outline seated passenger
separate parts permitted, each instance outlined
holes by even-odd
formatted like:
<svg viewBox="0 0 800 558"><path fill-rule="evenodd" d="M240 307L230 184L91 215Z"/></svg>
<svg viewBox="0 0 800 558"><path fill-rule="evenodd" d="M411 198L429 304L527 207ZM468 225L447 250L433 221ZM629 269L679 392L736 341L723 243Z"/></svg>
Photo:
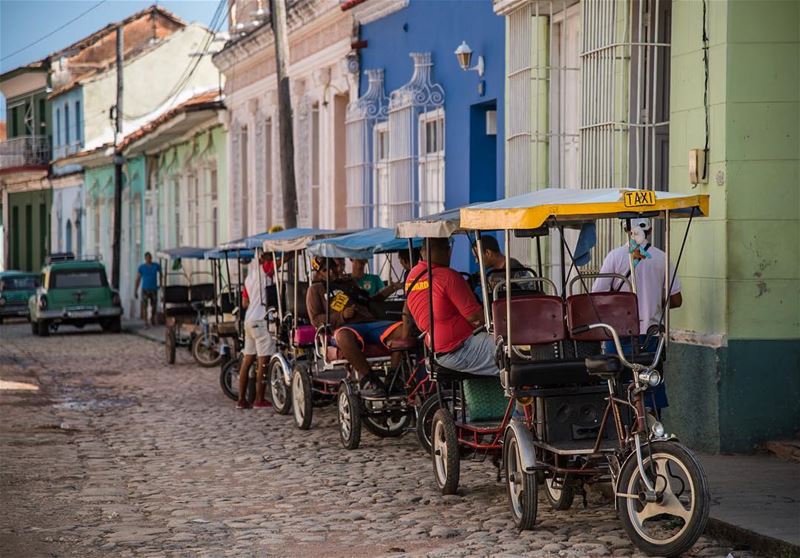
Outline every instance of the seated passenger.
<svg viewBox="0 0 800 558"><path fill-rule="evenodd" d="M500 248L498 241L494 236L485 235L480 238L483 250L483 260L486 271L487 285L490 295L497 284L505 280L505 271L506 259ZM511 257L510 262L511 279L517 278L535 276L534 272L525 266L515 258ZM522 288L533 291L538 290L538 283L521 283L511 288ZM481 294L480 277L477 271L473 279L476 286L475 291L480 300ZM480 262L477 251L477 241L471 245L475 261Z"/></svg>
<svg viewBox="0 0 800 558"><path fill-rule="evenodd" d="M366 272L367 260L361 259L351 259L352 271L351 275L361 289L367 292L370 297L376 297L384 299L395 292L401 287L401 283L392 283L384 287L383 281L380 276Z"/></svg>
<svg viewBox="0 0 800 558"><path fill-rule="evenodd" d="M359 288L355 280L340 277L340 268L338 262L332 258L316 257L311 261L315 274L306 295L306 303L310 321L316 328L327 324L333 328L335 344L352 367L364 395L380 395L380 383L372 373L364 351L366 344L384 344L392 339L399 337L401 330L399 322L385 321L377 321L367 307L369 298L366 292ZM330 290L326 287L330 283Z"/></svg>
<svg viewBox="0 0 800 558"><path fill-rule="evenodd" d="M444 367L461 372L480 375L497 376L499 372L495 360L495 343L491 335L484 330L473 333L476 328L484 324L483 309L476 299L467 282L460 274L449 267L451 248L448 239L433 238L425 240L430 246L431 264L434 271L432 285L428 273L429 265L424 259L411 269L405 285L406 303L403 314L404 334L411 331L411 317L426 335L426 342L430 348L430 322L429 289L433 288L434 344L436 362ZM428 251L423 250L423 259Z"/></svg>

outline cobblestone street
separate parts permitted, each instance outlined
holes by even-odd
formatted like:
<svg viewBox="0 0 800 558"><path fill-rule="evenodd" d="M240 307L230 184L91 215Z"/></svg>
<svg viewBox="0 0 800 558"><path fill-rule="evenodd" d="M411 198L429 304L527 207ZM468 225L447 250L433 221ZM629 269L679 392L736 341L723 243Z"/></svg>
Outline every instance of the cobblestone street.
<svg viewBox="0 0 800 558"><path fill-rule="evenodd" d="M237 411L218 386L218 370L195 367L187 351L180 349L175 367L165 366L162 345L130 334L113 335L67 328L48 338L33 338L26 323L0 326L0 370L2 374L2 454L0 458L0 556L376 556L405 554L414 556L511 555L577 557L586 556L637 556L611 506L593 494L586 510L579 503L569 512L553 512L542 501L536 530L519 534L513 527L503 486L496 482L495 470L489 463L464 463L459 495L443 497L436 491L429 460L419 449L413 434L398 440L382 440L365 433L361 449L348 453L338 444L333 407L318 410L311 431L297 431L290 416L278 416L270 410ZM729 543L703 536L690 555L726 557L733 547ZM18 389L8 381L37 385L39 391ZM736 550L736 558L756 555Z"/></svg>

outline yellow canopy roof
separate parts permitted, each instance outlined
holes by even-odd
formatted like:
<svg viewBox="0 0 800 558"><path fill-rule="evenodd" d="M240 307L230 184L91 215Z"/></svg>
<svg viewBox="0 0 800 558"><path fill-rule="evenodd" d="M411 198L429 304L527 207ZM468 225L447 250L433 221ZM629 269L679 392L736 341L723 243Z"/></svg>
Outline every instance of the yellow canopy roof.
<svg viewBox="0 0 800 558"><path fill-rule="evenodd" d="M462 208L460 212L460 224L463 229L484 230L514 230L539 228L546 224L551 217L555 217L561 224L605 218L629 216L633 214L660 212L670 209L670 216L688 216L694 211L694 216L707 216L709 207L709 196L705 194L690 195L648 190L624 189L592 189L582 190L550 188L491 202Z"/></svg>

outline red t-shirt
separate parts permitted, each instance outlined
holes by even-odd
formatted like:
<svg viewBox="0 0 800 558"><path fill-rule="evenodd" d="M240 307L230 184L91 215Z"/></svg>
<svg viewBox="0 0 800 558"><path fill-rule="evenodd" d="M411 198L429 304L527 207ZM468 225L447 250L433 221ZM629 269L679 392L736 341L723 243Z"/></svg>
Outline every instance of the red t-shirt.
<svg viewBox="0 0 800 558"><path fill-rule="evenodd" d="M455 349L471 336L474 328L467 317L481 311L481 307L464 278L457 272L450 268L433 264L433 303L435 346L435 352L448 352ZM418 327L425 332L429 332L430 323L429 300L428 290L430 285L427 263L422 261L411 269L406 280L407 305ZM411 286L419 274L424 274L421 279Z"/></svg>

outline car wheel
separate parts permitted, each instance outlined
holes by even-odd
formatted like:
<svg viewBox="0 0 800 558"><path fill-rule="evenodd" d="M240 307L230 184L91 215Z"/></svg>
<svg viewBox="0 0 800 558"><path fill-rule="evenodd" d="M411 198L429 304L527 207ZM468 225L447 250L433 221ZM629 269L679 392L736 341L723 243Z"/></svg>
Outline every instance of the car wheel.
<svg viewBox="0 0 800 558"><path fill-rule="evenodd" d="M38 337L39 331L39 325L37 321L31 321L31 331L33 335L37 335Z"/></svg>
<svg viewBox="0 0 800 558"><path fill-rule="evenodd" d="M49 336L50 332L50 324L45 320L40 320L37 327L39 336L44 337Z"/></svg>

